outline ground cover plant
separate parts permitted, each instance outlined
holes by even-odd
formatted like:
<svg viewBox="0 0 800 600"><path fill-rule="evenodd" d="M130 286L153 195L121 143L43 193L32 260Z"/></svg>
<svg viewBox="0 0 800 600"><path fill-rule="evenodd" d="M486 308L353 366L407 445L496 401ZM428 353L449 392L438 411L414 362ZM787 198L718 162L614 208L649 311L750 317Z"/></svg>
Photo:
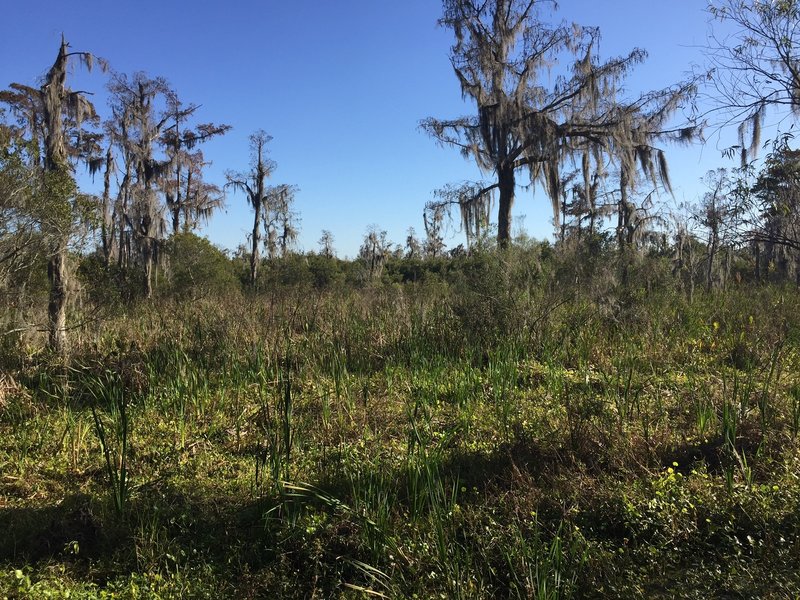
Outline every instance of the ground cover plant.
<svg viewBox="0 0 800 600"><path fill-rule="evenodd" d="M798 299L795 287L747 285L689 299L674 285L651 288L638 276L621 286L611 265L575 283L560 279L563 265L537 248L472 255L416 283L379 283L318 289L307 283L257 292L211 293L187 303L181 294L130 305L79 336L67 364L23 336L5 350L0 416L0 595L11 598L358 597L418 598L719 597L788 597L800 592L797 572L800 484L798 477L800 414ZM657 258L632 270L653 275L661 264Z"/></svg>

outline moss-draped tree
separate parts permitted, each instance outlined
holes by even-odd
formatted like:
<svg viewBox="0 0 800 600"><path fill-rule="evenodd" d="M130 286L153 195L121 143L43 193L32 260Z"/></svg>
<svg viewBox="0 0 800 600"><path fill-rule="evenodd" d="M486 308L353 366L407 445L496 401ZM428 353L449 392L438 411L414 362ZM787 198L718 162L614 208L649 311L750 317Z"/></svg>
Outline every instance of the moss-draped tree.
<svg viewBox="0 0 800 600"><path fill-rule="evenodd" d="M95 109L82 92L72 91L67 86L68 64L75 59L91 70L96 59L88 52L69 52L69 46L63 36L57 56L44 78L41 87L35 88L20 84L12 84L11 89L0 94L0 99L10 105L24 121L30 141L37 150L33 154L33 162L40 170L43 184L41 189L47 200L47 210L39 225L47 246L47 265L50 288L48 307L48 344L52 350L62 355L67 352L66 323L70 284L70 274L68 266L68 248L81 204L75 181L70 155L84 158L95 149L96 137L91 135L77 136L75 142L69 139L69 132L80 128L84 121L96 119Z"/></svg>
<svg viewBox="0 0 800 600"><path fill-rule="evenodd" d="M496 191L498 198L498 242L503 247L510 241L512 209L519 170L527 169L532 182L542 183L557 215L562 195L562 173L570 164L582 174L585 191L595 190L593 183L607 171L609 160L618 176L619 230L624 230L631 211L629 195L643 174L655 185L670 187L664 153L653 145L659 139L691 140L696 130L691 126L667 132L666 123L690 97L695 87L690 82L644 94L630 101L619 101L616 92L627 73L647 56L643 50L635 49L628 54L601 63L596 54L599 30L572 24L549 25L541 14L555 3L545 0L444 0L444 14L439 23L453 31L455 39L449 56L464 97L476 104L477 114L448 120L430 118L422 122L423 129L443 144L459 148L464 156L473 158L483 173L490 174L494 181L476 186L472 184L442 201L460 206L465 224L475 221L474 215L484 214Z"/></svg>
<svg viewBox="0 0 800 600"><path fill-rule="evenodd" d="M274 162L267 157L267 145L273 139L265 131L260 130L250 135L251 156L251 172L245 173L227 172L226 177L227 181L226 185L246 194L249 204L254 208L254 222L251 236L250 281L253 286L257 280L259 257L259 246L261 238L261 224L263 208L267 201L266 192L266 180L274 170L276 166Z"/></svg>

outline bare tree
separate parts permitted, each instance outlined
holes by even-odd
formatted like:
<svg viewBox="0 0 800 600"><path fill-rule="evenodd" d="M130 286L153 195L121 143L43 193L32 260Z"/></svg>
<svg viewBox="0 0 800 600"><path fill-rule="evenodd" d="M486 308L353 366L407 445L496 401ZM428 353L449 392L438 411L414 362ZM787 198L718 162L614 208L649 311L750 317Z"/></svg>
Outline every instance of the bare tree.
<svg viewBox="0 0 800 600"><path fill-rule="evenodd" d="M406 249L405 256L410 259L418 259L422 257L423 253L423 246L417 237L415 229L413 227L409 227L407 234L405 247Z"/></svg>
<svg viewBox="0 0 800 600"><path fill-rule="evenodd" d="M665 130L666 123L691 96L695 85L687 83L642 95L631 101L619 102L614 95L625 75L647 55L637 48L628 55L600 63L595 50L600 33L597 29L565 24L550 26L541 19L540 8L555 4L544 0L444 0L444 15L439 23L453 30L456 39L450 57L464 97L476 102L477 115L448 120L426 119L421 127L443 144L459 148L465 157L472 157L482 171L495 177L493 182L478 186L458 202L463 211L481 213L498 191L498 243L507 246L511 233L511 211L515 195L517 170L528 168L531 182L542 183L551 200L556 221L561 197L561 171L566 163L580 164L587 190L595 173L603 173L607 156L614 157L619 174L620 206L627 208L629 192L636 186L640 172L655 184L670 187L664 154L652 144L659 139L691 140L697 131L691 126L672 131ZM559 63L570 62L571 69L549 76Z"/></svg>
<svg viewBox="0 0 800 600"><path fill-rule="evenodd" d="M371 225L367 230L362 244L359 250L359 257L365 264L368 280L374 280L379 278L383 270L385 264L391 253L391 243L387 237L387 232L379 229L377 225Z"/></svg>
<svg viewBox="0 0 800 600"><path fill-rule="evenodd" d="M210 165L210 161L206 161L202 152L198 150L194 152L180 152L181 156L180 160L181 166L165 185L167 207L171 214L173 233L183 232L187 233L197 228L200 223L208 221L213 213L224 206L224 193L220 186L204 181L204 169Z"/></svg>
<svg viewBox="0 0 800 600"><path fill-rule="evenodd" d="M748 163L748 157L755 154L761 142L761 129L769 108L787 111L796 117L800 112L800 2L793 0L713 0L708 9L714 19L727 26L724 30L734 29L731 33L721 34L713 32L706 52L712 68L710 77L712 112L721 115L721 124L739 124L739 148L743 164Z"/></svg>
<svg viewBox="0 0 800 600"><path fill-rule="evenodd" d="M422 249L426 257L436 258L444 252L445 244L443 239L445 215L445 207L440 204L434 204L429 206L423 214L426 237ZM474 225L466 221L464 224L468 242L470 241L470 235L474 230Z"/></svg>
<svg viewBox="0 0 800 600"><path fill-rule="evenodd" d="M617 215L619 221L620 206L613 201L619 190L608 190L601 192L609 173L596 173L591 177L588 188L580 170L573 170L562 176L560 186L562 195L560 207L559 232L558 237L560 242L564 242L568 237L575 236L580 240L586 233L591 238L597 233L598 229L605 219ZM624 228L618 230L618 244L620 234L624 232Z"/></svg>
<svg viewBox="0 0 800 600"><path fill-rule="evenodd" d="M695 275L697 271L699 262L698 257L700 253L697 248L700 244L690 230L687 214L673 214L674 228L675 233L674 242L673 275L677 276L687 292L689 302L693 303L695 287Z"/></svg>
<svg viewBox="0 0 800 600"><path fill-rule="evenodd" d="M222 192L218 187L202 182L202 170L211 163L205 161L201 151L191 152L197 145L217 136L222 135L232 128L228 125L218 125L211 123L200 124L194 127L188 127L187 122L193 117L200 107L194 104L184 105L174 90L167 95L167 114L171 122L163 131L161 141L165 148L171 164L170 174L165 183L165 197L167 208L171 214L172 232L177 233L181 230L180 222L183 217L183 231L187 232L194 228L200 219L205 220L217 209L224 205Z"/></svg>
<svg viewBox="0 0 800 600"><path fill-rule="evenodd" d="M800 2L796 0L714 0L708 7L712 17L731 33L712 32L707 52L711 65L710 87L711 113L719 116L718 125L738 124L739 143L727 152L740 152L742 174L740 178L738 208L756 212L742 221L749 227L743 233L754 251L756 278L761 278L763 261L787 277L793 275L800 284L800 242L797 195L798 185L797 153L787 145L793 134L779 133L773 143L762 172L751 190L744 190L740 180L752 170L751 158L755 156L761 144L762 128L768 113L795 121L800 115ZM752 192L752 198L746 198L746 191Z"/></svg>
<svg viewBox="0 0 800 600"><path fill-rule="evenodd" d="M139 71L130 78L123 74L115 74L109 87L112 97L112 118L108 128L121 153L125 170L119 191L117 216L120 220L119 232L123 237L120 246L120 261L124 263L130 257L132 241L144 270L143 290L146 297L151 298L153 290L153 273L167 229L165 210L160 198L160 183L172 163L167 157L157 155L159 141L172 116L158 106L164 106L171 92L166 79L149 77Z"/></svg>
<svg viewBox="0 0 800 600"><path fill-rule="evenodd" d="M322 234L318 242L320 249L320 254L327 258L333 258L335 255L334 242L334 238L332 233L328 230L322 230Z"/></svg>
<svg viewBox="0 0 800 600"><path fill-rule="evenodd" d="M262 210L267 200L266 195L266 180L276 168L276 164L267 157L267 145L273 139L265 131L259 130L250 136L251 155L251 171L247 173L226 172L226 187L230 186L246 194L249 204L254 208L254 221L251 238L250 273L250 283L254 286L257 278L259 256L259 248L261 237L261 230Z"/></svg>
<svg viewBox="0 0 800 600"><path fill-rule="evenodd" d="M707 262L705 266L705 290L710 291L716 287L725 287L730 274L733 252L746 238L745 228L748 222L747 216L750 200L750 191L745 181L739 177L733 175L723 168L707 172L704 181L708 189L694 211L697 222L707 232Z"/></svg>
<svg viewBox="0 0 800 600"><path fill-rule="evenodd" d="M278 256L285 256L296 240L299 234L299 216L293 208L295 196L298 190L296 186L283 184L268 187L265 194L265 204L263 214L264 225L266 236L265 241L269 258L274 258Z"/></svg>

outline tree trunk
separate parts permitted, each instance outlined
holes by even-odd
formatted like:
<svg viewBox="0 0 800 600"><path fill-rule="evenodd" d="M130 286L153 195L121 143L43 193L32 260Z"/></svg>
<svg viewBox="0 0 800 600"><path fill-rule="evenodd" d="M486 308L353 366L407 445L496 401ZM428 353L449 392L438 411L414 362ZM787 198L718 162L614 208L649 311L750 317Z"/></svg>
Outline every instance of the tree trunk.
<svg viewBox="0 0 800 600"><path fill-rule="evenodd" d="M761 282L761 258L760 245L756 242L753 247L754 263L754 277L756 282L759 283Z"/></svg>
<svg viewBox="0 0 800 600"><path fill-rule="evenodd" d="M725 251L724 258L725 256L724 266L722 274L722 289L725 290L727 289L730 278L732 267L732 250L730 246L726 246Z"/></svg>
<svg viewBox="0 0 800 600"><path fill-rule="evenodd" d="M48 175L55 176L64 175L65 179L69 179L69 170L65 145L62 117L62 107L66 93L67 44L62 35L62 42L57 59L48 73L46 81L41 90L44 122L46 127L45 142L45 170ZM69 220L57 223L50 233L53 237L51 254L48 260L48 276L50 287L48 310L48 339L50 349L63 356L67 353L66 327L67 285L68 276L67 265L67 241ZM59 214L59 207L70 211L69 198L61 196L65 192L59 191L58 196L50 199L53 204L54 213Z"/></svg>
<svg viewBox="0 0 800 600"><path fill-rule="evenodd" d="M499 194L498 229L498 244L500 248L504 249L508 247L510 241L512 218L511 212L514 200L515 188L515 176L513 166L502 166L498 172Z"/></svg>
<svg viewBox="0 0 800 600"><path fill-rule="evenodd" d="M114 217L110 210L110 188L111 184L110 180L113 161L112 149L110 144L106 154L106 162L104 176L104 184L102 200L102 220L101 239L104 262L106 267L110 266L113 249L114 235Z"/></svg>
<svg viewBox="0 0 800 600"><path fill-rule="evenodd" d="M617 238L620 254L624 254L626 248L631 240L631 234L630 230L632 214L632 207L628 200L628 176L625 169L621 169L620 176L620 200L618 210L618 215Z"/></svg>
<svg viewBox="0 0 800 600"><path fill-rule="evenodd" d="M260 197L254 204L255 211L254 222L252 237L252 246L250 266L250 277L251 285L255 286L257 275L259 256L260 230L261 210Z"/></svg>
<svg viewBox="0 0 800 600"><path fill-rule="evenodd" d="M186 193L184 201L179 204L178 210L180 210L182 204L183 218L183 233L189 233L195 225L192 218L190 220L190 209L189 205L192 197L192 171L190 168L187 175Z"/></svg>
<svg viewBox="0 0 800 600"><path fill-rule="evenodd" d="M689 303L692 304L693 303L695 288L695 256L692 247L690 238L688 249L688 254L689 276Z"/></svg>
<svg viewBox="0 0 800 600"><path fill-rule="evenodd" d="M143 255L145 272L144 277L144 289L145 297L148 299L152 298L153 287L152 282L154 258L152 244L152 240L146 240L143 249Z"/></svg>
<svg viewBox="0 0 800 600"><path fill-rule="evenodd" d="M711 293L713 286L713 275L714 263L716 258L718 242L718 236L715 228L712 228L711 235L709 242L709 254L706 275L706 290Z"/></svg>
<svg viewBox="0 0 800 600"><path fill-rule="evenodd" d="M179 233L180 229L180 219L181 209L180 205L176 203L172 208L172 226L173 234Z"/></svg>
<svg viewBox="0 0 800 600"><path fill-rule="evenodd" d="M67 352L66 319L68 275L67 262L67 247L66 240L61 239L55 244L48 262L48 276L50 287L48 310L48 320L49 346L52 350L60 355L65 356Z"/></svg>
<svg viewBox="0 0 800 600"><path fill-rule="evenodd" d="M628 186L629 184L627 171L622 167L620 174L620 199L618 213L617 239L621 265L621 284L626 287L629 281L630 267L630 258L629 247L632 241L631 228L631 221L633 212L631 204L628 201Z"/></svg>

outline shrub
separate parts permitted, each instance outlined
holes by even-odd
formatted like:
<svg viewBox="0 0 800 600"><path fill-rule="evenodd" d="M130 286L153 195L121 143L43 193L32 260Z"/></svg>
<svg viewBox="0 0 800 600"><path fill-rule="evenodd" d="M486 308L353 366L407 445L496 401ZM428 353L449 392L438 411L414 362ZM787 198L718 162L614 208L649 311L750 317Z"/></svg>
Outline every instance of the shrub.
<svg viewBox="0 0 800 600"><path fill-rule="evenodd" d="M169 261L169 282L166 289L171 295L198 297L214 293L223 293L232 289L238 289L240 284L234 266L225 253L206 239L191 233L181 233L173 236L169 241L167 249Z"/></svg>

